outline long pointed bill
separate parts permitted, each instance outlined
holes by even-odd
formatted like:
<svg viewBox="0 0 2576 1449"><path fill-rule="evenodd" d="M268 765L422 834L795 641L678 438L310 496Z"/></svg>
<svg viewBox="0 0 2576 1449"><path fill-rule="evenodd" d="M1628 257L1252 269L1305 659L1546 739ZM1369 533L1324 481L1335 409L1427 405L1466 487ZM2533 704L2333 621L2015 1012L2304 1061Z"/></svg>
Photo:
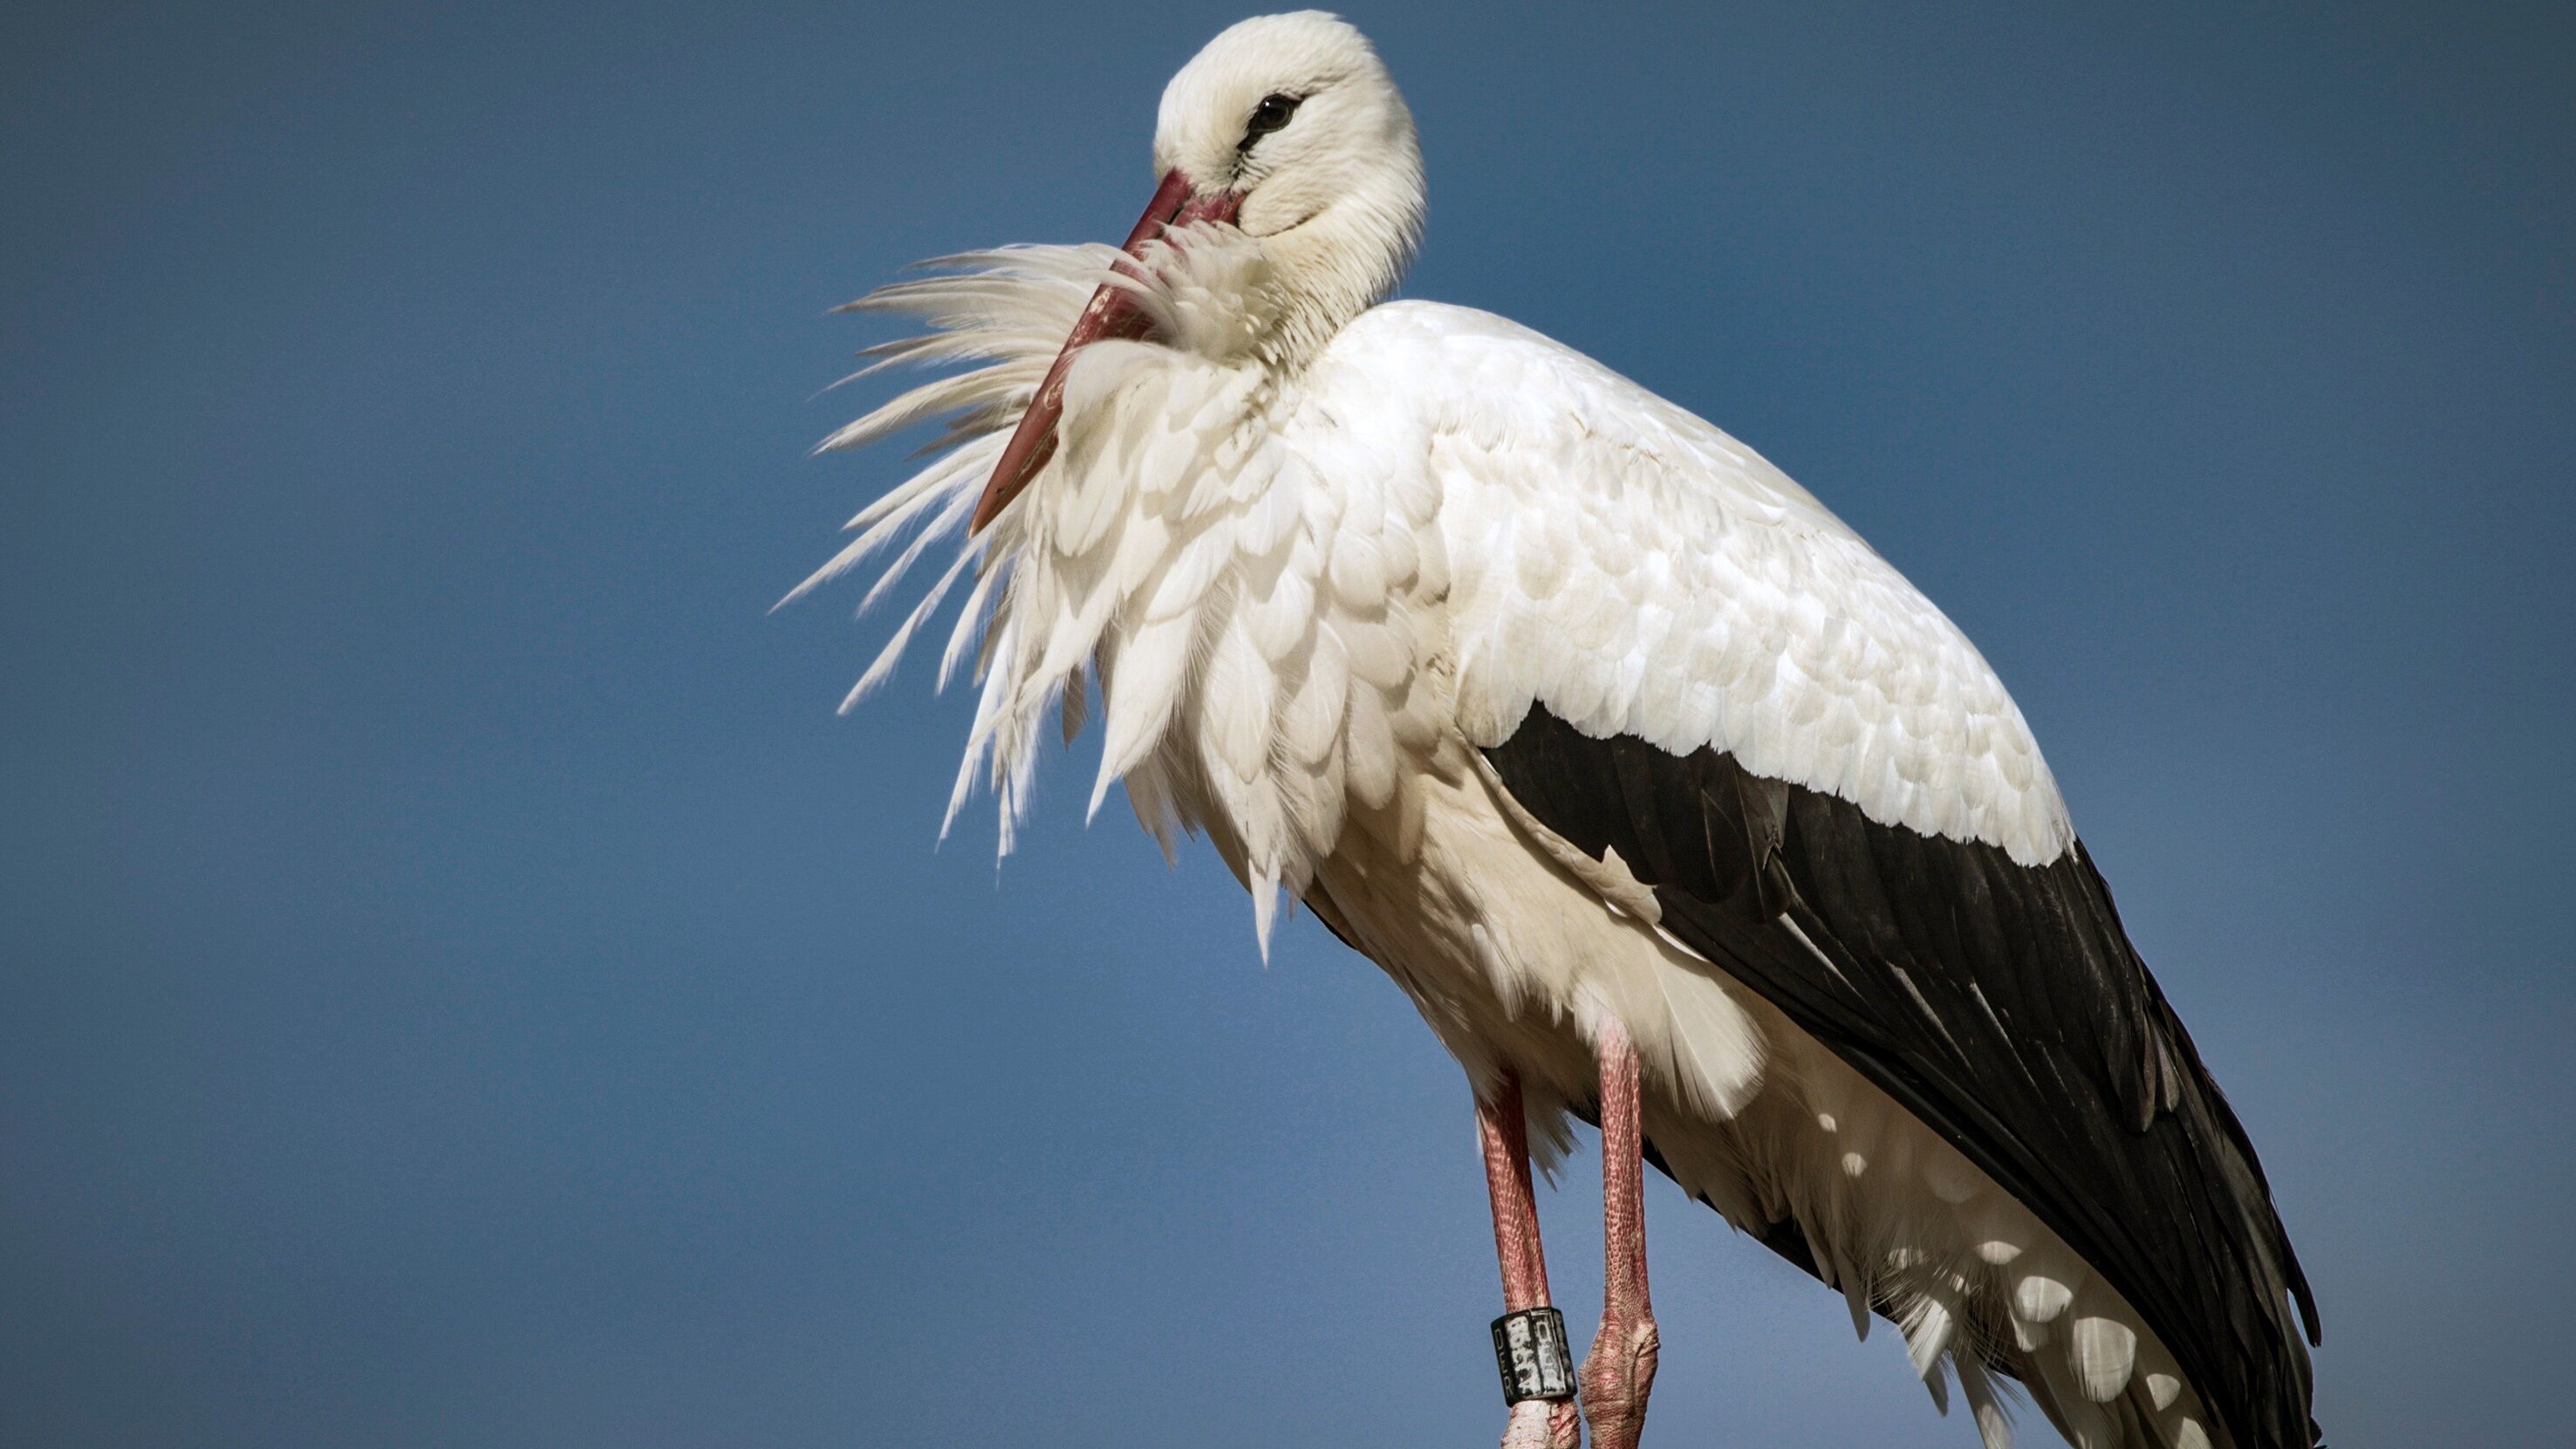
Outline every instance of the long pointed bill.
<svg viewBox="0 0 2576 1449"><path fill-rule="evenodd" d="M970 536L983 530L1053 457L1066 377L1075 355L1086 345L1104 339L1133 340L1147 335L1151 321L1127 289L1104 283L1088 302L1008 443L976 506L969 527ZM1124 244L1125 253L1140 258L1146 245L1170 228L1202 221L1232 221L1241 199L1232 192L1203 197L1194 195L1191 181L1177 168L1165 174L1152 201Z"/></svg>

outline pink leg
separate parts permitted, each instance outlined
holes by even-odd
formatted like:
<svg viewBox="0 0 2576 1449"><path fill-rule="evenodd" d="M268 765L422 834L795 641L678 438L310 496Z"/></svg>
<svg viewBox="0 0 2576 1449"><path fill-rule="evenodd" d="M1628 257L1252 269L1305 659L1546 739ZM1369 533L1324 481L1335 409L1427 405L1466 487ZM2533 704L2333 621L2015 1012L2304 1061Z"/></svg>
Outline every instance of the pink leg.
<svg viewBox="0 0 2576 1449"><path fill-rule="evenodd" d="M1581 1404L1590 1425L1593 1449L1636 1449L1660 1347L1649 1299L1643 1225L1639 1058L1624 1029L1614 1020L1605 1026L1598 1047L1606 1257L1604 1311L1594 1345L1581 1370Z"/></svg>
<svg viewBox="0 0 2576 1449"><path fill-rule="evenodd" d="M1478 1121L1507 1314L1550 1305L1550 1297L1527 1152L1526 1120L1518 1077L1506 1070L1492 1098L1477 1101ZM1579 1442L1579 1419L1571 1401L1533 1399L1513 1405L1502 1449L1575 1449Z"/></svg>

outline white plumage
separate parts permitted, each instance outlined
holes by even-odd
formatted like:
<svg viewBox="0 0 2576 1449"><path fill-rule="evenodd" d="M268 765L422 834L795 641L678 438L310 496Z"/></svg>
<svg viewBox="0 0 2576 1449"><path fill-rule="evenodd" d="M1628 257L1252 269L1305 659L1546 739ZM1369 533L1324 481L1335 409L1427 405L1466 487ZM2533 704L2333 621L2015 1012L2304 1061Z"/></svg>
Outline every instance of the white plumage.
<svg viewBox="0 0 2576 1449"><path fill-rule="evenodd" d="M1011 573L989 647L988 711L976 730L1009 814L1023 801L1009 788L1054 693L1094 660L1111 675L1103 765L1093 798L1143 764L1175 719L1193 718L1240 787L1269 794L1243 843L1257 875L1298 886L1337 832L1342 780L1374 806L1392 789L1393 739L1427 741L1432 707L1473 745L1500 744L1535 701L1593 734L1631 733L1678 752L1709 744L1757 771L1850 799L1877 821L2000 845L2025 864L2056 859L2073 837L2057 788L2017 708L1965 635L1810 494L1742 443L1555 342L1480 311L1412 301L1374 306L1343 328L1290 387L1241 343L1262 270L1258 245L1233 228L1200 227L1153 247L1139 292L1173 343L1099 342L1072 364L1057 473L989 535L984 569ZM935 411L977 409L987 431L882 499L851 526L872 528L798 590L836 576L925 514L933 518L869 595L871 604L944 532L961 525L1027 395L1093 288L1116 279L1113 248L1027 248L953 259L965 275L886 288L857 306L916 312L977 341L994 365L909 392L825 440L827 450L870 443ZM1433 655L1446 665L1437 700L1412 688Z"/></svg>
<svg viewBox="0 0 2576 1449"><path fill-rule="evenodd" d="M1377 301L1409 255L1422 197L1409 119L1366 45L1339 23L1308 15L1245 23L1210 46L1165 96L1157 172L1227 170L1245 200L1239 224L1196 222L1142 247L1017 247L962 256L852 306L925 318L930 334L877 349L878 362L981 364L905 393L824 441L850 449L945 415L951 448L851 520L858 535L799 594L907 538L869 603L963 524L1095 288L1123 287L1151 323L1146 340L1097 340L1071 357L1052 457L904 617L848 701L879 685L960 582L973 577L940 662L943 683L973 653L981 695L949 814L981 779L997 794L1007 852L1054 708L1075 733L1096 685L1103 744L1092 809L1115 782L1167 852L1183 829L1204 832L1250 891L1265 951L1280 896L1306 901L1389 970L1480 1084L1508 1066L1524 1078L1541 1153L1564 1149L1567 1108L1590 1100L1597 1024L1612 1014L1643 1056L1646 1133L1677 1180L1749 1232L1794 1220L1864 1333L1873 1307L1901 1326L1916 1370L1945 1410L1954 1380L1988 1445L2009 1442L2003 1366L2077 1444L2213 1442L2200 1399L2138 1312L1995 1181L1783 1014L1663 929L1656 897L1613 852L1596 860L1530 817L1484 759L1538 707L1590 736L1632 735L1679 756L1710 746L1751 772L1848 801L1878 824L1998 847L2026 867L2060 860L2075 841L2057 786L2004 686L1956 627L1817 500L1744 444L1579 354L1497 317L1448 305ZM1240 118L1263 92L1302 93L1309 148L1260 162ZM1261 209L1272 175L1296 182L1280 214Z"/></svg>

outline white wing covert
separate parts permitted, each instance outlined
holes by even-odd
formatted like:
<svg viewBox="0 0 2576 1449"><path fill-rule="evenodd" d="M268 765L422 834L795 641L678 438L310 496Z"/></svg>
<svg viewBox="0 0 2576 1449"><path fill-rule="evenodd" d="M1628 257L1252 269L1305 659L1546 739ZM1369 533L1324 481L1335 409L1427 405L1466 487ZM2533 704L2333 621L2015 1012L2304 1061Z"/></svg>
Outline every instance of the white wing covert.
<svg viewBox="0 0 2576 1449"><path fill-rule="evenodd" d="M2016 705L1961 631L1843 523L1776 467L1722 432L1560 344L1497 317L1453 307L1405 302L1377 308L1347 329L1328 357L1365 358L1369 370L1405 369L1413 405L1437 397L1428 443L1453 581L1450 622L1459 665L1459 721L1472 743L1489 748L1508 738L1534 702L1595 737L1630 733L1677 754L1712 745L1750 771L1845 798L1878 822L2002 846L2024 865L2057 859L2074 837L2058 790Z"/></svg>

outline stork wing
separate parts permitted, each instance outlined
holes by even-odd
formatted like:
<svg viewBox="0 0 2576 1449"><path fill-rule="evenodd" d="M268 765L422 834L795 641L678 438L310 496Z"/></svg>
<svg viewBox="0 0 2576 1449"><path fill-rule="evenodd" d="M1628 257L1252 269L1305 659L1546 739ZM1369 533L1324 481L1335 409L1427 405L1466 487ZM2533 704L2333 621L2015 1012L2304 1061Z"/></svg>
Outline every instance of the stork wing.
<svg viewBox="0 0 2576 1449"><path fill-rule="evenodd" d="M2033 1211L2140 1310L2241 1446L2310 1446L2308 1361L2284 1300L2294 1294L2313 1341L2316 1311L2249 1140L2124 931L2015 705L1958 629L1804 490L1717 430L1545 338L1480 314L1410 306L1396 322L1422 333L1444 385L1430 443L1451 563L1462 726L1530 816L1595 859L1611 851L1657 896L1665 932L1765 997L1935 1130Z"/></svg>
<svg viewBox="0 0 2576 1449"><path fill-rule="evenodd" d="M1513 796L1545 826L1597 859L1612 849L1657 896L1665 932L1757 991L1968 1156L2078 1252L2145 1316L2240 1445L2310 1446L2307 1357L2289 1321L2285 1295L2294 1293L2314 1335L2315 1309L2248 1139L2120 925L2106 887L2079 843L2046 867L2020 866L1999 848L1875 823L1847 800L1752 774L1713 746L1677 756L1630 735L1592 739L1539 706L1488 758Z"/></svg>

